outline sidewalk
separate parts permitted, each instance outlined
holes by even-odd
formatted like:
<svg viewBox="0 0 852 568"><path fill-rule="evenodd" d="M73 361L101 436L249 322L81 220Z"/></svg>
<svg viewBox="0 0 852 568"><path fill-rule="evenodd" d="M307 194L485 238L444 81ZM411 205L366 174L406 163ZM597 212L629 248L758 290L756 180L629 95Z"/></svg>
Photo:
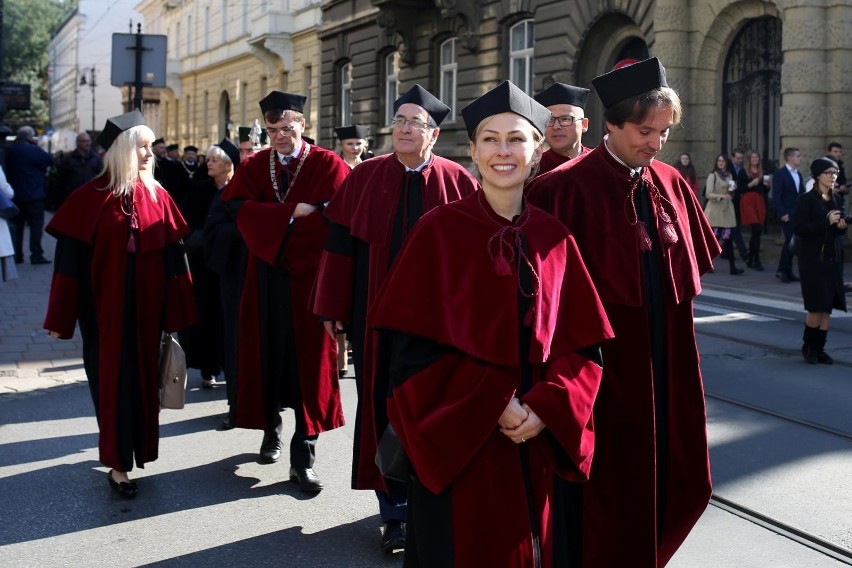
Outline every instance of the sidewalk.
<svg viewBox="0 0 852 568"><path fill-rule="evenodd" d="M78 332L72 340L64 341L50 338L42 328L54 265L32 265L27 263L17 265L20 277L0 287L0 394L30 392L49 387L85 381L82 359L82 342ZM736 277L729 274L727 261L717 258L715 262L716 272L702 277L703 288L721 290L747 296L763 296L798 303L802 302L799 283L782 283L775 276L776 260L780 247L777 230L764 237L762 249L764 273L748 269L739 257L736 264L747 271ZM46 257L53 259L55 239L45 234L43 241ZM847 253L847 258L852 259L852 254Z"/></svg>

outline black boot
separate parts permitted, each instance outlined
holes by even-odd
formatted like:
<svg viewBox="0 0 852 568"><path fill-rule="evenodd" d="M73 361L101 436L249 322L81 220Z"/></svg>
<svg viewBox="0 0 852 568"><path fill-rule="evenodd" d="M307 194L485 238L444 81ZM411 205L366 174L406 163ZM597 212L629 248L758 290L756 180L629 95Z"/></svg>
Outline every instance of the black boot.
<svg viewBox="0 0 852 568"><path fill-rule="evenodd" d="M817 354L817 361L820 363L830 365L834 362L830 356L824 352L824 348L827 337L827 330L818 329L816 333L816 342L814 348Z"/></svg>
<svg viewBox="0 0 852 568"><path fill-rule="evenodd" d="M808 364L818 364L818 351L816 347L818 339L817 336L820 328L812 328L805 324L803 336L803 345L801 349L803 356Z"/></svg>

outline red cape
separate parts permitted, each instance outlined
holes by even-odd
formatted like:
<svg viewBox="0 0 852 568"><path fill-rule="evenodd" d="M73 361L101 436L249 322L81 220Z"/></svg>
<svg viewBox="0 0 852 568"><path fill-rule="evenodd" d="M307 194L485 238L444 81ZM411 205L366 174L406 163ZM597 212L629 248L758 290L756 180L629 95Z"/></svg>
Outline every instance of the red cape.
<svg viewBox="0 0 852 568"><path fill-rule="evenodd" d="M532 364L532 388L521 395L519 349L518 277L514 265L508 274L499 275L489 252L490 237L509 222L495 214L480 193L437 209L422 218L401 252L370 314L370 326L403 332L453 348L448 354L394 387L388 400L388 414L422 484L436 495L451 486L456 559L458 566L531 565L529 546L530 527L518 446L498 431L497 422L512 396L517 395L537 413L556 442L570 457L575 466L559 468L560 475L579 481L587 478L595 446L592 408L600 381L600 367L575 353L580 348L596 345L613 335L573 240L557 220L531 205L523 230L529 258L540 281L540 293L532 300L531 341L527 361ZM549 436L540 435L527 442L532 484L543 533L543 554L549 555L549 503L556 460ZM487 551L478 546L484 533L490 536Z"/></svg>
<svg viewBox="0 0 852 568"><path fill-rule="evenodd" d="M372 304L386 276L389 263L392 226L406 169L394 153L364 161L354 169L326 210L326 216L334 222L349 229L352 236L369 245L369 282L365 283L367 306ZM376 370L374 365L378 343L375 333L368 329L365 332L363 390L358 394L361 407L360 434L355 453L357 476L353 481L353 488L385 490L385 482L374 462L378 439L373 404L373 396ZM351 258L325 250L323 255L316 284L313 311L324 318L351 323L353 308L353 292L356 288L354 265ZM431 162L422 169L422 209L424 213L440 205L460 199L477 191L478 184L463 167L451 161L433 154Z"/></svg>
<svg viewBox="0 0 852 568"><path fill-rule="evenodd" d="M556 152L551 148L544 152L540 163L538 175L546 173L555 169L565 163L569 162L572 158L561 155ZM592 151L591 149L581 145L581 152L578 158Z"/></svg>
<svg viewBox="0 0 852 568"><path fill-rule="evenodd" d="M116 402L123 326L128 230L127 220L117 199L108 191L98 189L106 186L109 181L101 177L90 181L70 194L45 230L59 239L72 238L92 248L91 266L86 267L91 285L91 297L81 297L82 288L79 280L60 271L60 263L57 259L44 326L48 330L59 332L64 339L71 338L84 306L92 306L97 323L99 376L99 445L101 462L110 467L121 468L116 448ZM189 273L166 279L164 248L179 241L189 230L171 198L163 188L157 188L157 201L153 201L140 181L134 191L140 227L136 234L136 254L137 342L144 439L142 455L136 458L144 463L157 458L159 404L157 366L161 331L178 331L195 322L195 306Z"/></svg>
<svg viewBox="0 0 852 568"><path fill-rule="evenodd" d="M589 483L585 485L583 553L586 567L663 566L678 548L704 510L711 494L703 386L693 325L692 300L700 291L700 276L712 267L712 259L720 249L692 191L674 168L656 160L643 173L675 207L678 241L667 250L659 241L652 244L660 256L661 276L666 302L669 421L668 494L663 526L657 527L653 380L647 313L643 291L639 241L635 227L628 223L625 205L631 182L626 168L614 160L603 143L590 153L530 182L527 199L558 217L574 235L617 337L603 346L604 375L595 410L597 428L596 453Z"/></svg>
<svg viewBox="0 0 852 568"><path fill-rule="evenodd" d="M328 336L318 318L310 311L308 303L320 258L328 233L327 223L319 211L293 221L291 230L291 218L298 203L323 204L331 199L350 171L344 161L333 152L316 146L312 146L285 202L279 204L270 180L269 157L272 148L260 151L242 163L223 194L223 200L244 199L236 222L249 252L240 310L240 331L238 397L238 427L268 430L264 419L262 402L263 386L261 352L260 317L259 312L269 299L259 297L257 262L263 262L273 267L286 269L290 278L292 316L301 392L302 406L309 436L338 427L344 423L339 394L336 342ZM298 159L289 163L290 176L294 175L298 167ZM282 167L276 159L276 172ZM282 197L287 188L281 187Z"/></svg>

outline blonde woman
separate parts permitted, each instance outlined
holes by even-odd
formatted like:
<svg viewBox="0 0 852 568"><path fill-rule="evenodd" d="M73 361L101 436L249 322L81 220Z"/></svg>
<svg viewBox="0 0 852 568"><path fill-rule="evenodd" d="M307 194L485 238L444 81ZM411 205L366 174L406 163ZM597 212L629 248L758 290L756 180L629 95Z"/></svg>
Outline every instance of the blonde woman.
<svg viewBox="0 0 852 568"><path fill-rule="evenodd" d="M482 191L423 215L395 262L372 314L372 325L388 335L392 345L387 412L411 463L405 566L553 566L552 526L553 471L577 482L587 478L594 444L591 410L601 375L598 345L612 333L573 239L557 219L524 202L524 186L534 175L542 154L541 145L550 112L512 84L506 81L462 110L470 139L470 153L481 177Z"/></svg>
<svg viewBox="0 0 852 568"><path fill-rule="evenodd" d="M179 331L196 319L191 284L181 240L189 231L174 202L153 177L154 160L151 145L155 137L138 110L108 119L96 142L106 150L104 172L72 193L63 203L46 230L57 239L55 266L44 326L54 338L71 339L78 322L83 342L83 359L99 427L99 459L108 469L108 483L121 497L130 498L138 494L137 482L129 480L128 471L157 459L159 407L157 365L161 332Z"/></svg>

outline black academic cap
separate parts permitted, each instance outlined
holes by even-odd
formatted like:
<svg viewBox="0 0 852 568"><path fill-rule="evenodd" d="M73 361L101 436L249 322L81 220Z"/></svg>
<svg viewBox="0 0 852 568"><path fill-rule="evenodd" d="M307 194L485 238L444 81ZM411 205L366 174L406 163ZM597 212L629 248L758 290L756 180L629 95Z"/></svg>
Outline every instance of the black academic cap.
<svg viewBox="0 0 852 568"><path fill-rule="evenodd" d="M163 138L158 138L153 141L152 146L159 144L165 144L165 142Z"/></svg>
<svg viewBox="0 0 852 568"><path fill-rule="evenodd" d="M314 139L308 136L302 135L302 137L301 138L307 143L311 145L316 146L316 143Z"/></svg>
<svg viewBox="0 0 852 568"><path fill-rule="evenodd" d="M304 109L304 105L307 99L305 96L277 91L272 91L259 102L262 113L272 110L283 110L281 111L291 110L296 112L303 113Z"/></svg>
<svg viewBox="0 0 852 568"><path fill-rule="evenodd" d="M544 133L551 115L550 111L509 81L505 81L495 88L476 99L462 110L462 114L470 139L474 140L474 133L477 127L482 121L490 116L507 112L512 112L528 120L540 133Z"/></svg>
<svg viewBox="0 0 852 568"><path fill-rule="evenodd" d="M450 112L450 108L418 84L415 85L393 103L394 112L396 113L402 105L408 103L417 105L423 108L433 119L438 126Z"/></svg>
<svg viewBox="0 0 852 568"><path fill-rule="evenodd" d="M238 132L239 142L251 141L249 136L251 132L251 127L239 127Z"/></svg>
<svg viewBox="0 0 852 568"><path fill-rule="evenodd" d="M169 151L177 150L179 147L179 145L177 144L171 144L166 146L166 150Z"/></svg>
<svg viewBox="0 0 852 568"><path fill-rule="evenodd" d="M348 126L334 127L339 140L354 139L366 139L368 132L368 128L360 125L352 125Z"/></svg>
<svg viewBox="0 0 852 568"><path fill-rule="evenodd" d="M192 145L188 145L183 148L183 152L185 153L189 151L195 152L197 153L198 152L198 148L197 147Z"/></svg>
<svg viewBox="0 0 852 568"><path fill-rule="evenodd" d="M618 68L595 78L592 82L605 108L609 108L620 102L649 91L667 86L665 69L658 58L654 57L637 63Z"/></svg>
<svg viewBox="0 0 852 568"><path fill-rule="evenodd" d="M216 146L222 149L225 153L230 159L235 169L239 165L240 161L240 153L239 148L235 145L227 138L223 138Z"/></svg>
<svg viewBox="0 0 852 568"><path fill-rule="evenodd" d="M144 118L141 112L137 109L128 113L108 118L104 128L96 139L96 143L106 151L121 133L135 126L145 125Z"/></svg>
<svg viewBox="0 0 852 568"><path fill-rule="evenodd" d="M532 97L543 106L548 106L560 104L566 104L578 107L584 109L591 90L557 82Z"/></svg>

